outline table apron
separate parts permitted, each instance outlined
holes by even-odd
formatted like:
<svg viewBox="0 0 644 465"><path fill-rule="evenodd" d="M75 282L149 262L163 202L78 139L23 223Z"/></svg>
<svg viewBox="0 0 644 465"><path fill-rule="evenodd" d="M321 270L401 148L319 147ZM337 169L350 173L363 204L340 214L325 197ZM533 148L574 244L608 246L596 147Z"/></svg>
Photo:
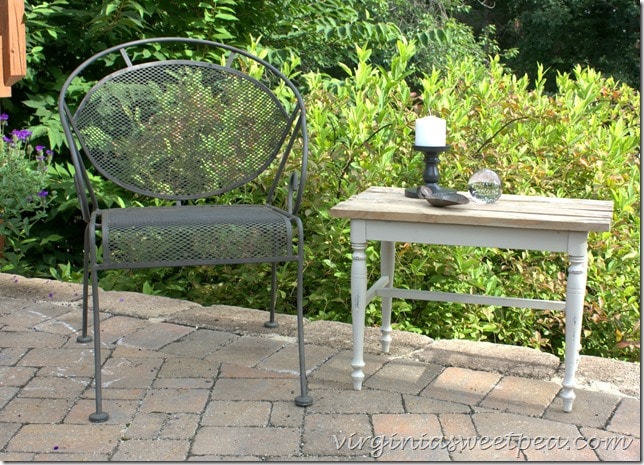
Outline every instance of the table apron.
<svg viewBox="0 0 644 465"><path fill-rule="evenodd" d="M502 307L530 308L537 310L552 310L565 311L566 305L566 301L561 301L521 298L516 297L494 296L481 295L477 294L454 293L420 290L416 290L388 287L380 287L384 284L379 281L370 288L367 293L367 303L375 296L412 300L416 300L486 305ZM386 278L383 282L389 282Z"/></svg>
<svg viewBox="0 0 644 465"><path fill-rule="evenodd" d="M588 233L583 231L563 231L555 230L469 225L440 224L376 220L351 219L351 242L362 243L371 240L397 242L407 242L438 245L492 247L507 249L536 250L558 252L566 252L572 255L586 255L586 242Z"/></svg>

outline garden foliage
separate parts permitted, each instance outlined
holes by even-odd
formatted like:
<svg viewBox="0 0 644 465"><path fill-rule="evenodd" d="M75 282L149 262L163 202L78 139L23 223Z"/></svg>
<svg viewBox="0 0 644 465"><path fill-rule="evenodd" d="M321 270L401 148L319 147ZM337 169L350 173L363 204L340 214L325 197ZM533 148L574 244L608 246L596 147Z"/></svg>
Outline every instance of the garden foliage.
<svg viewBox="0 0 644 465"><path fill-rule="evenodd" d="M640 205L639 92L591 69L578 67L570 74L553 74L535 64L535 79L512 75L498 57L466 52L473 43L464 28L448 25L406 41L391 24L380 28L361 27L368 13L360 12L340 36L333 27L352 14L350 7L325 16L313 15L317 2L304 2L301 25L309 34L300 35L270 6L280 2L219 0L220 8L198 8L201 19L189 16L195 2L109 0L81 6L80 0L55 0L26 8L33 28L30 36L30 73L15 91L31 112L22 119L33 123L34 135L43 137L56 149L63 142L55 112L55 96L65 73L47 62L52 55L74 65L89 54L83 43L99 49L135 35L171 35L181 30L192 36L242 42L243 25L254 25L267 8L277 17L264 28L273 35L258 42L280 48L265 49L253 40L250 46L268 58L283 60L283 71L294 78L305 91L310 139L309 176L302 210L306 237L305 306L308 318L350 322L350 279L351 251L348 221L329 217L330 207L372 185L408 187L422 183L423 154L412 150L415 119L431 113L447 120L449 150L441 155L441 183L464 190L469 176L484 166L495 170L503 180L505 193L613 200L615 213L611 232L590 234L587 296L584 311L583 353L639 361ZM564 296L567 262L561 254L454 247L425 246L402 243L398 245L395 286L561 300ZM562 312L394 300L393 327L425 334L435 338L463 338L524 345L563 355L564 317ZM202 303L268 308L270 269L247 265L230 267L113 271L102 273L101 285L108 289L133 290L184 298ZM82 225L69 164L61 152L49 170L56 203L45 222L33 226L31 233L41 241L29 249L32 259L4 270L36 275L48 273L59 279L78 280L82 262ZM334 50L311 48L313 56L329 67L314 69L296 42L311 43L314 31L321 31L337 44L335 51L360 43L338 65ZM134 205L147 200L125 195L119 188L95 178L94 183L104 205ZM295 269L286 265L280 271L280 305L288 312L295 312ZM378 274L379 244L371 243L366 251L371 280ZM378 300L367 308L368 325L379 324ZM437 51L451 51L432 64L426 61ZM64 32L75 28L82 32L83 41ZM80 9L76 18L67 16L70 4ZM554 79L557 92L546 91ZM168 16L177 7L182 15ZM70 27L43 27L61 23Z"/></svg>
<svg viewBox="0 0 644 465"><path fill-rule="evenodd" d="M466 59L450 63L445 72L435 71L423 78L414 94L405 80L406 61L413 53L411 45L398 44L399 53L389 70L368 65L369 50L362 50L360 65L343 80L326 80L318 75L307 75L311 89L308 107L313 149L309 198L312 202L307 223L311 253L308 269L310 306L319 317L348 321L350 247L347 222L329 217L328 207L372 185L414 186L422 181L423 155L412 150L414 119L430 113L447 119L449 152L442 154L441 173L444 184L464 190L469 176L482 167L494 168L503 180L505 193L613 200L615 213L612 231L589 234L590 259L584 327L584 353L639 360L639 245L640 223L639 186L639 114L637 92L589 69L576 68L574 74L557 76L558 93L549 96L544 90L543 68L534 82L507 73L497 58L484 67ZM567 261L560 254L398 244L396 287L427 288L449 292L472 292L546 299L563 299ZM399 300L394 302L394 326L440 338L464 338L526 345L563 355L563 313ZM378 272L378 244L373 244L366 252L373 279ZM378 325L377 301L368 308L369 323Z"/></svg>
<svg viewBox="0 0 644 465"><path fill-rule="evenodd" d="M639 360L639 236L640 220L637 92L589 69L576 68L574 75L559 74L557 94L544 93L544 79L533 81L507 73L497 58L484 67L468 59L449 63L447 72L433 71L413 87L405 80L409 73L407 62L414 54L413 45L400 41L389 69L370 65L370 50L358 48L359 64L355 69L345 67L346 78L334 79L319 73L306 73L308 124L311 137L308 187L303 206L306 241L306 305L308 318L350 322L350 274L351 254L348 221L329 217L328 211L336 203L372 185L415 186L421 182L424 156L412 149L415 119L430 113L447 119L450 150L442 155L441 174L444 184L464 190L469 176L482 167L492 168L502 176L505 193L613 200L615 213L611 232L589 234L590 255L586 305L584 311L583 353L632 360ZM428 246L404 243L398 244L395 286L560 300L564 298L567 261L561 254L462 247ZM461 338L525 345L563 356L564 320L563 312L394 300L393 327L441 338ZM224 303L264 309L268 303L268 269L247 266L187 269L177 274L164 269L135 275L109 273L102 282L106 287L138 289L132 285L144 286L146 291L191 299L206 304ZM282 287L282 301L292 308L295 285L295 272L284 266L280 281L292 284L290 289ZM372 242L366 252L372 281L378 275L379 246ZM367 307L368 325L379 325L378 300Z"/></svg>
<svg viewBox="0 0 644 465"><path fill-rule="evenodd" d="M34 146L29 143L31 131L22 129L14 129L8 135L4 135L9 118L8 114L0 114L0 185L0 245L0 258L15 267L35 241L30 235L30 231L34 224L48 216L46 210L52 199L52 194L48 191L49 179L49 168L54 152L40 145Z"/></svg>

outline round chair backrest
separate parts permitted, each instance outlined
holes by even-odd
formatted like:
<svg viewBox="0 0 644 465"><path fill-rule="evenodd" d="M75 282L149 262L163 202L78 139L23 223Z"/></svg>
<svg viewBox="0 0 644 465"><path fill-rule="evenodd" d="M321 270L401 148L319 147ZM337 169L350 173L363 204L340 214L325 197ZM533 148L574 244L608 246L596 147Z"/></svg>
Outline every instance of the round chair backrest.
<svg viewBox="0 0 644 465"><path fill-rule="evenodd" d="M264 171L276 157L289 133L291 121L284 107L269 88L260 82L234 69L206 62L186 60L170 60L131 66L115 72L99 81L85 96L72 117L82 147L90 161L102 175L126 189L149 196L180 200L202 198L220 194L251 181Z"/></svg>

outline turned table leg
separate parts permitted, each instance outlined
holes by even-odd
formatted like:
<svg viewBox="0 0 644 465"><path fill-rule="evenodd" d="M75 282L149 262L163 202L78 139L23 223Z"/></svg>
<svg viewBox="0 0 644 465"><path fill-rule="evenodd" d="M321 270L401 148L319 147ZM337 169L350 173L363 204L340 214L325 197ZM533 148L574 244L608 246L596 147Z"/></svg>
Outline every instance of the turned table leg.
<svg viewBox="0 0 644 465"><path fill-rule="evenodd" d="M392 330L391 323L392 297L382 297L382 313L381 336L380 340L383 353L389 353L391 343L392 339L391 334ZM388 276L388 281L386 287L390 288L393 287L393 279L395 259L395 242L383 241L381 244L381 276Z"/></svg>
<svg viewBox="0 0 644 465"><path fill-rule="evenodd" d="M562 391L560 395L563 400L563 408L565 412L571 412L576 395L574 391L575 383L575 375L579 360L579 354L581 347L581 334L587 275L587 255L586 234L580 234L584 240L576 241L569 253L569 264L566 291L566 330L565 339L566 343L565 352L565 371Z"/></svg>
<svg viewBox="0 0 644 465"><path fill-rule="evenodd" d="M364 348L365 320L365 314L367 291L367 276L366 255L365 251L366 247L366 239L364 233L364 222L358 221L351 221L351 230L352 259L351 272L351 308L352 320L353 342L352 377L354 390L361 390L364 374L363 369L365 365L363 356Z"/></svg>

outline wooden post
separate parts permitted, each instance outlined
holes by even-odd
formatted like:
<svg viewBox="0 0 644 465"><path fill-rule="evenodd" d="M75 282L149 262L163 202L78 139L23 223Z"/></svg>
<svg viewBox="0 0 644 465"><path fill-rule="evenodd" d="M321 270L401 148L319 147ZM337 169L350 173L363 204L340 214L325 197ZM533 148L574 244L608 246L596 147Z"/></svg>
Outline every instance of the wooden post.
<svg viewBox="0 0 644 465"><path fill-rule="evenodd" d="M26 75L26 33L24 15L24 0L0 0L0 47L1 51L0 60L0 97L11 97L11 86Z"/></svg>

